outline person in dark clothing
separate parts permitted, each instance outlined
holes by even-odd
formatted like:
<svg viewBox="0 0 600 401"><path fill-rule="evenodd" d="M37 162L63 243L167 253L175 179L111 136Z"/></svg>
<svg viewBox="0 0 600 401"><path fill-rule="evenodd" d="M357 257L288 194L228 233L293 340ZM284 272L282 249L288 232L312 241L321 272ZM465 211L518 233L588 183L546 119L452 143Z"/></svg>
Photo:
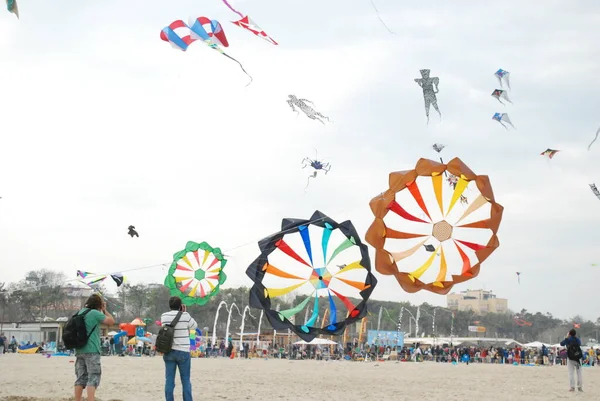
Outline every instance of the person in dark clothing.
<svg viewBox="0 0 600 401"><path fill-rule="evenodd" d="M568 358L567 361L570 389L569 391L574 392L575 390L575 371L577 376L577 387L580 392L583 392L581 359L582 355L580 347L581 343L580 339L576 337L576 329L571 329L566 337L559 345L567 347L567 354ZM579 358L575 357L577 349L579 350Z"/></svg>

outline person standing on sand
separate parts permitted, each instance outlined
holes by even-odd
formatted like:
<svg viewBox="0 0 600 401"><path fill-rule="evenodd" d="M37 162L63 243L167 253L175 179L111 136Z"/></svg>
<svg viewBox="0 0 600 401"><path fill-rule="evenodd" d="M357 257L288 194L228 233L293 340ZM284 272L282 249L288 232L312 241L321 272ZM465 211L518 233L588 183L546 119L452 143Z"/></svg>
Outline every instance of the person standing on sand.
<svg viewBox="0 0 600 401"><path fill-rule="evenodd" d="M169 325L181 311L181 315L174 328L173 344L169 353L163 355L163 359L165 364L165 397L166 401L174 401L175 376L177 368L179 369L180 377L182 384L184 401L193 401L191 379L190 334L190 330L195 330L198 326L196 322L186 310L186 308L179 297L174 296L169 299L169 305L170 311L163 313L161 317L161 326Z"/></svg>
<svg viewBox="0 0 600 401"><path fill-rule="evenodd" d="M82 401L83 388L86 388L87 396L87 401L94 401L96 390L100 383L101 375L101 360L100 329L97 325L104 324L110 326L115 324L114 318L106 311L106 304L98 294L92 294L87 300L84 308L78 312L78 315L85 313L84 319L86 328L88 335L88 341L83 347L75 350L76 361L75 368L77 378L74 387L74 391L75 401Z"/></svg>
<svg viewBox="0 0 600 401"><path fill-rule="evenodd" d="M576 329L571 329L566 337L559 345L567 347L567 362L570 388L570 392L575 392L575 379L574 377L575 371L577 376L577 387L580 392L583 392L581 358L582 360L583 354L581 348L581 343L580 339L576 337Z"/></svg>

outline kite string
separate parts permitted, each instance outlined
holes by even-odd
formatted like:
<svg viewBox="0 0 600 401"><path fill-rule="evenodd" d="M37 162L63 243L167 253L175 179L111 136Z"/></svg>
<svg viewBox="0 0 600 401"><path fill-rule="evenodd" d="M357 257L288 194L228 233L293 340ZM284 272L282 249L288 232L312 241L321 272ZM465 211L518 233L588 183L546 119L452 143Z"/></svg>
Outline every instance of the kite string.
<svg viewBox="0 0 600 401"><path fill-rule="evenodd" d="M225 53L226 52L222 52L223 55L234 61L240 66L242 70L251 80L246 86L250 85L253 81L253 80L252 76L250 76L239 61Z"/></svg>
<svg viewBox="0 0 600 401"><path fill-rule="evenodd" d="M600 127L596 133L595 138L591 143L590 143L588 147L588 152L591 148L591 147L596 141L600 135Z"/></svg>
<svg viewBox="0 0 600 401"><path fill-rule="evenodd" d="M222 1L230 10L234 12L240 16L240 18L244 18L244 15L240 13L240 12L236 10L229 4L227 0L222 0Z"/></svg>
<svg viewBox="0 0 600 401"><path fill-rule="evenodd" d="M391 34L395 34L385 23L381 17L379 11L376 6L373 0L370 0L371 3L376 13L378 18L382 24ZM226 0L222 0L224 1Z"/></svg>

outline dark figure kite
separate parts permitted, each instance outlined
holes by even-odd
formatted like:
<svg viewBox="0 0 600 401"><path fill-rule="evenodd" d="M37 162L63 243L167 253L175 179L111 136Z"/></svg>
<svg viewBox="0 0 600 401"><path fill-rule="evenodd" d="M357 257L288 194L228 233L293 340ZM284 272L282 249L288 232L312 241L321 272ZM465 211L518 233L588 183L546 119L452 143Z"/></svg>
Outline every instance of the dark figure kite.
<svg viewBox="0 0 600 401"><path fill-rule="evenodd" d="M589 185L591 189L594 194L595 195L596 195L599 200L600 198L600 192L597 187L596 184L589 184Z"/></svg>
<svg viewBox="0 0 600 401"><path fill-rule="evenodd" d="M139 235L135 229L136 228L132 225L131 224L128 228L128 235L130 235L133 239L134 235L135 237L139 237Z"/></svg>
<svg viewBox="0 0 600 401"><path fill-rule="evenodd" d="M294 112L299 113L294 106L298 107L307 117L313 120L317 120L324 124L324 123L319 117L326 119L328 121L330 121L329 118L316 111L310 106L305 102L311 103L314 107L314 103L307 99L299 99L294 95L288 95L289 98L287 102Z"/></svg>
<svg viewBox="0 0 600 401"><path fill-rule="evenodd" d="M311 178L316 178L319 170L325 171L325 176L331 169L330 163L317 160L317 156L314 160L307 157L305 157L302 162L303 166L302 168L310 167L314 169L313 173L309 176L307 180L307 184L305 190L308 188Z"/></svg>
<svg viewBox="0 0 600 401"><path fill-rule="evenodd" d="M439 93L439 78L437 77L430 78L430 69L422 69L420 71L422 78L413 80L423 89L423 93L425 104L425 109L427 118L427 122L429 122L429 114L430 106L433 106L440 116L440 120L442 116L438 106L437 101L436 94Z"/></svg>

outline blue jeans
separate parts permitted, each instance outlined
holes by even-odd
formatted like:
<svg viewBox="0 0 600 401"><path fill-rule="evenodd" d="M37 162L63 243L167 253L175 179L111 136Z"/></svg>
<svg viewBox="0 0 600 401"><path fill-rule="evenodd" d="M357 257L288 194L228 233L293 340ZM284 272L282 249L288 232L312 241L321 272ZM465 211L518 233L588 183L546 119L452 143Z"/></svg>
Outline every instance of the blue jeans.
<svg viewBox="0 0 600 401"><path fill-rule="evenodd" d="M172 350L167 354L163 355L163 359L165 363L165 397L166 401L174 401L175 375L178 367L179 371L183 390L183 401L193 401L192 394L192 388L190 379L191 373L191 362L190 353L176 350Z"/></svg>

